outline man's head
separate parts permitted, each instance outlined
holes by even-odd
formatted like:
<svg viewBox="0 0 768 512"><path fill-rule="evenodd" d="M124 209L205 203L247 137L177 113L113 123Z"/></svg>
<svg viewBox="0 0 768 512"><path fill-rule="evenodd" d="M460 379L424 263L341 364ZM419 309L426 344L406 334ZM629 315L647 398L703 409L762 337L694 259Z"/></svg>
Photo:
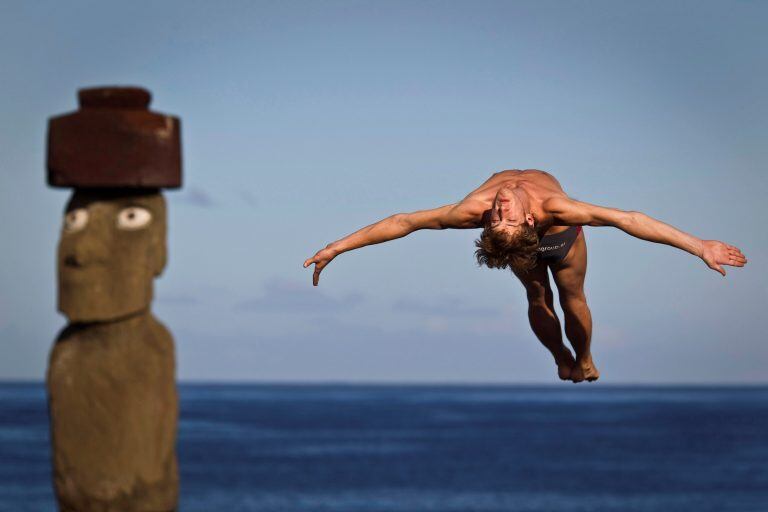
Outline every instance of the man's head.
<svg viewBox="0 0 768 512"><path fill-rule="evenodd" d="M535 266L539 239L534 227L535 221L530 209L530 204L526 193L519 188L501 187L495 197L483 231L480 238L475 242L477 249L475 255L479 264L494 268L509 268L518 272L526 272Z"/></svg>

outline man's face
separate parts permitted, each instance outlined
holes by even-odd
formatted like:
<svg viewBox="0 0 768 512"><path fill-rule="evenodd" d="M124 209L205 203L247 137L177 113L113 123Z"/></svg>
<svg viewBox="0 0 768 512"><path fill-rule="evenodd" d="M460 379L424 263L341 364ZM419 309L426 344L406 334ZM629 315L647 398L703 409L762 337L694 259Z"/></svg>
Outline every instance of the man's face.
<svg viewBox="0 0 768 512"><path fill-rule="evenodd" d="M152 279L161 273L166 261L166 211L165 200L159 192L149 191L127 192L123 190L80 190L74 191L66 207L58 251L58 272L59 284L58 309L72 322L85 322L113 320L148 308L152 299Z"/></svg>
<svg viewBox="0 0 768 512"><path fill-rule="evenodd" d="M528 224L533 227L533 218L531 214L525 212L524 205L520 197L514 189L507 187L500 187L493 201L489 220L491 229L495 231L502 231L511 235L517 232L523 225Z"/></svg>

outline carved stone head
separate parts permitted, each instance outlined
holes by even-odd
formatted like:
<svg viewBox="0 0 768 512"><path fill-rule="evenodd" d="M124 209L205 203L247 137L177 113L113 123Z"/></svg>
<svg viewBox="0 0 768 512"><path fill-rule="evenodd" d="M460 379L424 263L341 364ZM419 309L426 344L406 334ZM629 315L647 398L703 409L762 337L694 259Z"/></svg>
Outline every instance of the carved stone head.
<svg viewBox="0 0 768 512"><path fill-rule="evenodd" d="M153 279L163 271L167 260L166 237L167 225L165 199L157 189L75 189L66 207L58 250L58 308L72 323L81 322L112 321L148 309L153 296Z"/></svg>

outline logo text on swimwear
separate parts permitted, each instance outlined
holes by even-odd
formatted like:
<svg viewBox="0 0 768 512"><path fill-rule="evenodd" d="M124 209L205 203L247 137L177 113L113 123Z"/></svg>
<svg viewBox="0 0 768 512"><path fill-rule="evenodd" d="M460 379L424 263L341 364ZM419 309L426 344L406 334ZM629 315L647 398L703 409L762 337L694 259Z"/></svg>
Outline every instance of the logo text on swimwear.
<svg viewBox="0 0 768 512"><path fill-rule="evenodd" d="M539 246L538 251L542 252L559 249L565 246L566 242L562 242L562 243L558 245L548 246Z"/></svg>

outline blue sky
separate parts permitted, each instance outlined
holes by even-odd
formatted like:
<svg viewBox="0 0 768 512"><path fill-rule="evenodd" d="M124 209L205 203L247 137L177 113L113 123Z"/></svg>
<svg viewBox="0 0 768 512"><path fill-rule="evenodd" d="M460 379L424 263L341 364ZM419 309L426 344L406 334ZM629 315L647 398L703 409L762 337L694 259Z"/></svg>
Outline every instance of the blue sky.
<svg viewBox="0 0 768 512"><path fill-rule="evenodd" d="M311 288L311 273L300 264L327 243L387 215L453 203L498 169L539 167L555 174L570 195L584 201L647 213L702 238L720 239L740 247L751 262L723 278L692 256L668 247L641 242L611 228L587 228L589 267L586 286L595 324L592 347L605 382L768 382L768 346L763 322L768 285L764 264L768 253L767 208L768 40L768 5L762 2L232 2L9 2L0 3L0 216L0 378L42 379L51 342L66 321L55 309L55 247L67 192L45 186L45 130L47 117L75 109L77 88L104 84L142 85L154 92L153 109L182 117L185 188L169 192L169 266L156 284L155 314L175 333L180 378L187 380L486 382L555 382L555 368L528 328L523 289L508 272L476 268L472 255L476 231L419 232L400 240L342 255L325 270L320 288Z"/></svg>

